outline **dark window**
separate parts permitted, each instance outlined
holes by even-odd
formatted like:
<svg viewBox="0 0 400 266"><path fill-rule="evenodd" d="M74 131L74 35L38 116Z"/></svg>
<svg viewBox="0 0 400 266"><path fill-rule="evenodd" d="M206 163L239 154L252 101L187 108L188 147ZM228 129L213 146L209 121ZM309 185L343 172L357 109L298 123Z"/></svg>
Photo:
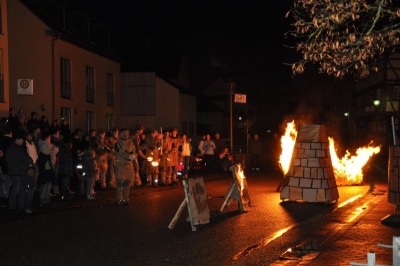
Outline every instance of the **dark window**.
<svg viewBox="0 0 400 266"><path fill-rule="evenodd" d="M107 74L107 106L114 106L114 76L112 74L108 73Z"/></svg>
<svg viewBox="0 0 400 266"><path fill-rule="evenodd" d="M87 111L86 115L87 125L87 131L89 132L90 129L95 129L95 116L94 112L90 111Z"/></svg>
<svg viewBox="0 0 400 266"><path fill-rule="evenodd" d="M2 18L2 14L1 10L2 12L2 7L0 3L0 34L1 34L5 33L3 31L2 25L3 27Z"/></svg>
<svg viewBox="0 0 400 266"><path fill-rule="evenodd" d="M60 65L60 72L61 92L61 97L64 98L71 99L72 95L71 94L71 65L70 60L63 58L61 58Z"/></svg>
<svg viewBox="0 0 400 266"><path fill-rule="evenodd" d="M2 74L0 74L0 102L4 102L5 101L4 96L4 75Z"/></svg>
<svg viewBox="0 0 400 266"><path fill-rule="evenodd" d="M90 67L86 67L86 101L89 103L93 103L95 102L95 98L94 79L94 68Z"/></svg>

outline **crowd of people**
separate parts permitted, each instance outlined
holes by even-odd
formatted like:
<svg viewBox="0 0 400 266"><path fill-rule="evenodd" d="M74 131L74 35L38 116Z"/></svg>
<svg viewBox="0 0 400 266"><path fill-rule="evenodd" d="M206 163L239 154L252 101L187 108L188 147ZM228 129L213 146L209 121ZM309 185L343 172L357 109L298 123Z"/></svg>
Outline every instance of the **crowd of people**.
<svg viewBox="0 0 400 266"><path fill-rule="evenodd" d="M27 119L22 109L10 108L8 118L1 118L0 131L0 164L1 172L0 201L11 211L33 213L32 202L36 194L41 208L45 207L52 203L52 197L57 196L63 200L69 200L76 196L82 196L89 200L95 199L96 191L112 189L116 191L116 205L130 205L130 189L137 188L179 185L179 178L187 178L190 170L192 156L202 157L205 162L206 173L214 173L220 171L228 171L233 162L232 155L218 132L213 139L210 134L206 134L197 145L192 145L192 138L185 134L178 135L178 130L174 128L160 132L156 129L145 129L142 125L136 126L133 130L126 128L114 128L109 131L91 129L86 134L78 128L71 132L67 119L55 120L50 124L45 115L39 119L38 114L33 111Z"/></svg>

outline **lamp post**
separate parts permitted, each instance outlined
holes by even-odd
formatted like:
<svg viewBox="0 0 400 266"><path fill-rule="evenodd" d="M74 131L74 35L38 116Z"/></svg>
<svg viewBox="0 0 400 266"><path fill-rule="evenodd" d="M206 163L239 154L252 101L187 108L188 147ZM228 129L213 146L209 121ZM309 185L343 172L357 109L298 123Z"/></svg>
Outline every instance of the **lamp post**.
<svg viewBox="0 0 400 266"><path fill-rule="evenodd" d="M228 84L229 95L230 109L230 151L233 155L233 98L235 87L235 83L231 81Z"/></svg>

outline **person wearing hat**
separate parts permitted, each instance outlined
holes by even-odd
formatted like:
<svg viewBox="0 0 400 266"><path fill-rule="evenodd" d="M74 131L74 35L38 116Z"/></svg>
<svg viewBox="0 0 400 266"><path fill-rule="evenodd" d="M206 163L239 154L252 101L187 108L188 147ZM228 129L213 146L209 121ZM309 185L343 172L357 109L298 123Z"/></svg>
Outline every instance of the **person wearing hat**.
<svg viewBox="0 0 400 266"><path fill-rule="evenodd" d="M9 197L8 209L12 211L23 211L29 214L33 212L32 207L34 170L31 157L27 154L26 148L24 144L24 138L22 132L16 132L13 136L13 142L7 150L6 160L8 168L8 172L12 182L12 185Z"/></svg>

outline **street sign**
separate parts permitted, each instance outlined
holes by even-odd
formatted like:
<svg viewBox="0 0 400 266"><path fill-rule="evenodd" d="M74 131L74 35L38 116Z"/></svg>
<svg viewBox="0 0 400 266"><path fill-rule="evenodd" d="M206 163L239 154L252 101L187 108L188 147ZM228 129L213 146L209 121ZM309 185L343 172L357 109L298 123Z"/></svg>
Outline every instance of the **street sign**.
<svg viewBox="0 0 400 266"><path fill-rule="evenodd" d="M234 102L237 103L246 103L246 94L235 94L234 97Z"/></svg>
<svg viewBox="0 0 400 266"><path fill-rule="evenodd" d="M18 79L17 82L17 87L18 89L17 94L20 95L33 95L33 79Z"/></svg>

